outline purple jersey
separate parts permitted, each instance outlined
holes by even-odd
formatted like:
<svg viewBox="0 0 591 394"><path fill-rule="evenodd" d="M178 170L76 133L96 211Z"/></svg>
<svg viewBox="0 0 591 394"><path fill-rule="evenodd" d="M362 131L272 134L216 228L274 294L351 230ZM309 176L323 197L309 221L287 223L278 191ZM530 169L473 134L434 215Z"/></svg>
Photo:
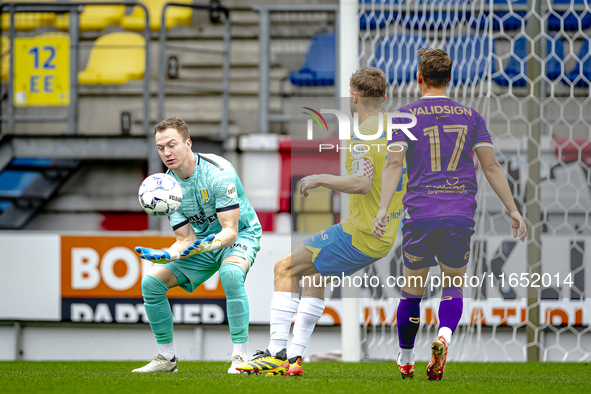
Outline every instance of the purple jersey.
<svg viewBox="0 0 591 394"><path fill-rule="evenodd" d="M408 130L416 137L416 141L410 140L401 130L395 130L387 145L403 145L408 147L406 154L408 173L407 192L402 200L407 213L406 217L412 219L453 216L460 216L473 219L476 207L477 185L472 150L480 146L492 146L492 142L483 117L473 109L461 105L446 97L425 97L399 109L398 111L413 114L417 119L417 124ZM409 123L409 119L394 119L395 124Z"/></svg>

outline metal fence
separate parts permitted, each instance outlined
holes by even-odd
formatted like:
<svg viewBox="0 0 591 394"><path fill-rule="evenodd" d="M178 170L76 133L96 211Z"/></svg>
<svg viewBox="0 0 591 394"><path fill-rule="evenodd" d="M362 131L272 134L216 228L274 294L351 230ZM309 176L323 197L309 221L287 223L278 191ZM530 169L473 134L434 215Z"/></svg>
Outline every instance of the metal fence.
<svg viewBox="0 0 591 394"><path fill-rule="evenodd" d="M221 132L220 137L223 141L228 135L230 86L230 67L231 33L230 11L226 8L218 5L206 5L175 3L166 3L163 9L161 26L159 34L160 50L158 81L158 119L166 118L165 102L168 93L176 93L180 91L184 93L207 94L220 95L222 100L221 121ZM224 15L224 26L223 43L221 49L204 48L197 46L181 45L167 41L166 13L172 7L181 7L190 8L195 11L214 13L220 13ZM212 54L222 56L222 88L203 88L189 80L179 79L179 74L173 75L168 70L179 67L179 56L190 53L195 54Z"/></svg>
<svg viewBox="0 0 591 394"><path fill-rule="evenodd" d="M259 86L260 90L259 97L259 121L261 133L270 133L270 122L289 122L292 118L289 109L289 105L285 106L282 113L271 113L270 104L270 98L271 52L273 35L272 24L273 16L287 15L287 17L303 13L308 14L329 14L334 15L334 30L338 33L339 19L339 6L335 4L286 5L257 5L252 8L260 14L259 29ZM334 80L339 81L339 62L335 60L335 73ZM338 59L338 51L339 45L338 38L338 34L335 34L335 59ZM336 98L340 97L340 92L336 89L334 95Z"/></svg>

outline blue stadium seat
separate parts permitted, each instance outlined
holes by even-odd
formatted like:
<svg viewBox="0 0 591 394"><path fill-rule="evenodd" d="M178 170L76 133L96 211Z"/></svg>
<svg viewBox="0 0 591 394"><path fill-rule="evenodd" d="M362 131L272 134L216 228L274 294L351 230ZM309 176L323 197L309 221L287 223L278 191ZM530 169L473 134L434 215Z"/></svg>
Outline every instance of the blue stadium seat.
<svg viewBox="0 0 591 394"><path fill-rule="evenodd" d="M378 68L386 73L390 82L399 84L413 81L416 75L418 60L416 53L419 49L428 47L428 43L425 37L415 36L404 34L394 35L383 38L376 43L376 59L371 65Z"/></svg>
<svg viewBox="0 0 591 394"><path fill-rule="evenodd" d="M406 28L413 29L445 30L450 28L465 20L469 20L471 16L469 10L470 4L470 0L419 0L418 9L422 9L424 3L429 11L432 5L435 11L432 16L430 11L424 13L420 11L416 13L412 12L406 24ZM448 14L447 9L448 5L452 11ZM442 10L442 13L437 12L440 6ZM458 7L458 13L454 12L456 7ZM464 4L466 9L465 13L463 9ZM413 3L410 8L415 8Z"/></svg>
<svg viewBox="0 0 591 394"><path fill-rule="evenodd" d="M50 165L52 161L52 159L48 158L14 158L11 163L13 166L46 167Z"/></svg>
<svg viewBox="0 0 591 394"><path fill-rule="evenodd" d="M366 30L369 25L369 29L376 29L376 27L384 28L388 19L390 18L390 12L381 12L382 4L385 4L383 9L389 9L389 3L398 4L398 0L359 0L360 5L361 4L365 3L365 12L360 17L360 30ZM397 19L398 12L393 12L392 16L393 20ZM375 4L375 12L372 14L372 4Z"/></svg>
<svg viewBox="0 0 591 394"><path fill-rule="evenodd" d="M0 214L1 214L9 208L12 204L10 201L0 201Z"/></svg>
<svg viewBox="0 0 591 394"><path fill-rule="evenodd" d="M495 12L492 21L494 30L500 30L501 24L502 23L503 30L515 30L521 28L523 22L526 15L526 12L515 12L516 15L506 16L511 13L505 12ZM475 19L472 25L473 28L478 28L481 30L488 28L487 23L489 20L489 15L487 11L480 17ZM527 0L494 0L494 5L510 3L515 4L527 4ZM486 0L486 4L490 4L490 0Z"/></svg>
<svg viewBox="0 0 591 394"><path fill-rule="evenodd" d="M14 198L21 197L29 186L34 182L41 177L40 173L32 171L23 171L5 170L0 173L0 197L7 198Z"/></svg>
<svg viewBox="0 0 591 394"><path fill-rule="evenodd" d="M554 15L550 15L548 19L548 29L554 31L560 30L561 26L561 20L565 21L564 22L564 31L575 31L579 29L579 21L575 13L567 12L557 12L562 17L558 17ZM581 20L581 27L583 30L591 27L591 14L588 10L587 12L580 16ZM571 0L553 0L553 4L571 4ZM574 0L574 4L585 4L584 0Z"/></svg>
<svg viewBox="0 0 591 394"><path fill-rule="evenodd" d="M586 38L583 42L577 56L578 60L575 66L565 77L562 82L569 85L574 84L575 87L587 87L590 85L591 77L591 61L590 44L591 38ZM582 68L580 62L582 63Z"/></svg>
<svg viewBox="0 0 591 394"><path fill-rule="evenodd" d="M299 86L327 86L334 85L335 71L335 33L325 33L313 37L309 46L302 69L297 72L290 72L290 80L292 84Z"/></svg>
<svg viewBox="0 0 591 394"><path fill-rule="evenodd" d="M489 53L489 43L487 35L463 35L465 36L455 37L446 42L444 49L449 55L453 61L452 76L452 84L470 84L477 83L484 78L487 60Z"/></svg>
<svg viewBox="0 0 591 394"><path fill-rule="evenodd" d="M500 86L509 86L510 84L514 87L524 87L528 84L525 78L527 71L527 62L523 60L527 57L527 40L524 36L514 41L514 48L504 72L506 76L501 73L497 68L497 61L493 60L492 69L493 80ZM546 74L550 80L556 80L561 74L560 59L563 59L564 55L563 40L556 37L548 40L547 46L548 52L552 57L545 57ZM492 45L496 48L496 42ZM494 50L496 54L496 49L492 49Z"/></svg>

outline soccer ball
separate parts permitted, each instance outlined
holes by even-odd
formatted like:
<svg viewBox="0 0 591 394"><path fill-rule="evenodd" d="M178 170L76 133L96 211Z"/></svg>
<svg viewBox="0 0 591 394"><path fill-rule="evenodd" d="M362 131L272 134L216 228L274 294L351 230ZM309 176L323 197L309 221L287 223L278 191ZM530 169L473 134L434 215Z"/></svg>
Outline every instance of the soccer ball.
<svg viewBox="0 0 591 394"><path fill-rule="evenodd" d="M172 176L162 173L158 173L150 176L145 179L140 186L138 194L140 204L145 212L152 216L158 217L163 216L168 216L175 212L180 206L183 198L181 186Z"/></svg>

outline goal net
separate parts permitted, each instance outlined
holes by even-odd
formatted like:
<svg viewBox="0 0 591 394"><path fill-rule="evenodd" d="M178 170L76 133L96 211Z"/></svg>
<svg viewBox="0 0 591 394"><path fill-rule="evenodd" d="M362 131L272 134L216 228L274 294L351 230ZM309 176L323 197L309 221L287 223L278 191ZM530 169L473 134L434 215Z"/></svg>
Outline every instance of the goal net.
<svg viewBox="0 0 591 394"><path fill-rule="evenodd" d="M590 95L591 73L591 12L587 0L549 2L537 0L507 2L478 0L430 0L414 1L364 0L359 3L360 44L359 65L379 67L391 80L387 93L392 111L420 97L415 75L417 62L416 50L424 47L445 49L453 60L452 80L446 91L451 98L479 112L486 120L494 145L495 154L505 171L518 208L527 219L530 234L524 245L512 237L509 215L478 168L477 172L479 187L476 227L467 274L469 279L465 288L463 316L452 340L449 356L453 361L589 361L591 357L591 304L585 293L591 285L590 257L586 249L591 247L591 225L588 217L591 207L591 99ZM365 359L394 359L399 350L395 314L401 287L371 288L362 288L362 352ZM434 267L421 306L421 326L415 346L418 360L427 361L430 355L430 344L438 330L438 308L442 288L431 285L440 272ZM402 277L401 233L389 257L366 269L366 274L381 277Z"/></svg>

